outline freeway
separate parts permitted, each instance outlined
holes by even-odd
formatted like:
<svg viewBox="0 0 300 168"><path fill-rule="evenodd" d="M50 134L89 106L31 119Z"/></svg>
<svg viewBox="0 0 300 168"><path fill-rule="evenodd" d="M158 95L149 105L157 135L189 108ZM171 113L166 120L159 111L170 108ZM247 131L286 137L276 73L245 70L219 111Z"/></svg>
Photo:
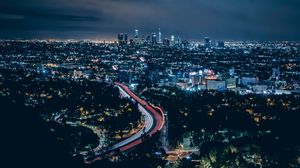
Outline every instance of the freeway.
<svg viewBox="0 0 300 168"><path fill-rule="evenodd" d="M134 101L138 103L138 108L139 110L142 114L144 118L144 127L139 131L135 134L115 144L109 148L105 150L103 150L99 147L93 149L95 156L91 158L84 155L85 159L85 163L89 164L97 160L101 160L103 156L111 156L115 154L117 153L115 152L123 152L133 148L138 145L142 143L145 136L149 136L150 137L161 130L164 125L165 120L164 118L164 114L162 109L158 107L154 107L150 105L145 101L140 98L133 93L128 87L123 84L119 83L116 82L115 85L119 88L120 92L123 97L131 98Z"/></svg>

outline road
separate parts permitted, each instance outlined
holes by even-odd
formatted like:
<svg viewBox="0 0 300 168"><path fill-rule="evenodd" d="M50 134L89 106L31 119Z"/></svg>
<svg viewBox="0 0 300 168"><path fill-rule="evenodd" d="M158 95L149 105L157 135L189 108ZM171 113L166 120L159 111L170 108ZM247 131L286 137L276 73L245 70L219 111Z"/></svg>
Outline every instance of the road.
<svg viewBox="0 0 300 168"><path fill-rule="evenodd" d="M89 164L97 160L101 160L103 156L111 156L115 154L117 152L123 152L133 148L143 142L143 137L147 136L150 137L154 134L158 132L163 128L165 120L163 111L161 108L157 107L154 108L145 101L140 98L133 93L128 87L120 83L115 82L115 84L119 89L122 96L125 97L129 98L138 103L138 108L139 110L142 114L144 118L145 123L143 128L135 134L115 144L109 148L105 150L103 150L99 147L98 147L92 150L94 151L96 157L88 158L85 156L85 163Z"/></svg>

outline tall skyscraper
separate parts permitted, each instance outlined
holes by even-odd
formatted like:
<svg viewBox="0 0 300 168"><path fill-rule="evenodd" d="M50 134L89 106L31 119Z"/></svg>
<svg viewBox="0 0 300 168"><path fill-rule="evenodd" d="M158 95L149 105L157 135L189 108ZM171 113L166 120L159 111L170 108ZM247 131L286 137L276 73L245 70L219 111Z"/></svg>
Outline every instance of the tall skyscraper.
<svg viewBox="0 0 300 168"><path fill-rule="evenodd" d="M157 43L157 37L155 32L153 32L151 37L151 41L152 45L156 45Z"/></svg>
<svg viewBox="0 0 300 168"><path fill-rule="evenodd" d="M125 33L119 33L118 36L118 41L119 45L126 45L128 41L128 35Z"/></svg>
<svg viewBox="0 0 300 168"><path fill-rule="evenodd" d="M141 39L139 37L139 30L137 29L135 29L134 34L134 39L133 40L134 44L140 44L141 43Z"/></svg>
<svg viewBox="0 0 300 168"><path fill-rule="evenodd" d="M171 35L170 45L172 46L175 45L175 36L173 35Z"/></svg>
<svg viewBox="0 0 300 168"><path fill-rule="evenodd" d="M177 45L181 45L182 41L180 37L178 36L175 42Z"/></svg>
<svg viewBox="0 0 300 168"><path fill-rule="evenodd" d="M135 34L134 38L138 38L139 34L139 33L138 29L135 29Z"/></svg>
<svg viewBox="0 0 300 168"><path fill-rule="evenodd" d="M158 43L161 44L162 44L162 35L159 27L158 38Z"/></svg>

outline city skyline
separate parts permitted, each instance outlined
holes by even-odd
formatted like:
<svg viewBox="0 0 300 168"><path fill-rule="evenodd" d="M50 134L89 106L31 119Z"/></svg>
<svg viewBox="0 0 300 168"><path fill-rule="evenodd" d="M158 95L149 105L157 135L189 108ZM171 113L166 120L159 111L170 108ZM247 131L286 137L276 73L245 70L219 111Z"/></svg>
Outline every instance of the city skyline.
<svg viewBox="0 0 300 168"><path fill-rule="evenodd" d="M0 100L4 150L3 167L14 167L109 168L263 168L285 167L300 168L300 136L299 132L300 108L300 0L51 0L0 0Z"/></svg>
<svg viewBox="0 0 300 168"><path fill-rule="evenodd" d="M300 15L299 9L300 3L294 0L283 1L281 0L252 1L248 0L244 1L238 1L234 0L224 1L217 0L213 2L205 0L198 1L192 0L182 2L165 0L159 1L137 1L133 0L119 1L113 1L101 0L103 1L90 0L86 1L78 0L71 2L67 1L47 0L39 1L35 0L15 1L9 1L5 0L0 2L0 20L2 24L0 28L0 39L93 39L103 39L112 40L116 39L116 32L122 32L134 35L134 29L138 29L141 34L150 34L160 28L163 33L162 36L169 37L174 34L189 40L201 40L208 35L211 39L226 40L300 40L300 34L297 30L300 28L300 24L296 20Z"/></svg>

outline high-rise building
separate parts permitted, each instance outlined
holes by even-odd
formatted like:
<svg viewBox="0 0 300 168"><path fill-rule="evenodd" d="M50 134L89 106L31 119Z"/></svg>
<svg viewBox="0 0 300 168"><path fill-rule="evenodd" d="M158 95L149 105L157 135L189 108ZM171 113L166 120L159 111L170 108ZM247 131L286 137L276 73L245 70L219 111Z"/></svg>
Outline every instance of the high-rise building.
<svg viewBox="0 0 300 168"><path fill-rule="evenodd" d="M157 37L155 32L153 32L151 38L151 43L152 45L156 45L157 43Z"/></svg>
<svg viewBox="0 0 300 168"><path fill-rule="evenodd" d="M181 45L182 41L180 37L178 36L176 40L175 44L180 45Z"/></svg>
<svg viewBox="0 0 300 168"><path fill-rule="evenodd" d="M125 33L119 33L118 36L118 41L119 45L126 45L128 41L128 35Z"/></svg>
<svg viewBox="0 0 300 168"><path fill-rule="evenodd" d="M209 48L210 46L211 48L211 41L209 37L205 37L205 45L204 43L205 47Z"/></svg>
<svg viewBox="0 0 300 168"><path fill-rule="evenodd" d="M139 30L137 29L135 29L133 42L135 43L133 44L141 44L142 40L139 36Z"/></svg>
<svg viewBox="0 0 300 168"><path fill-rule="evenodd" d="M162 35L159 27L158 38L158 43L161 44L162 44Z"/></svg>
<svg viewBox="0 0 300 168"><path fill-rule="evenodd" d="M175 45L175 36L173 35L171 35L170 45L172 46Z"/></svg>
<svg viewBox="0 0 300 168"><path fill-rule="evenodd" d="M218 41L218 47L223 48L224 48L225 44L224 45L224 41Z"/></svg>
<svg viewBox="0 0 300 168"><path fill-rule="evenodd" d="M139 37L139 33L138 29L135 29L135 34L134 38L138 38Z"/></svg>

